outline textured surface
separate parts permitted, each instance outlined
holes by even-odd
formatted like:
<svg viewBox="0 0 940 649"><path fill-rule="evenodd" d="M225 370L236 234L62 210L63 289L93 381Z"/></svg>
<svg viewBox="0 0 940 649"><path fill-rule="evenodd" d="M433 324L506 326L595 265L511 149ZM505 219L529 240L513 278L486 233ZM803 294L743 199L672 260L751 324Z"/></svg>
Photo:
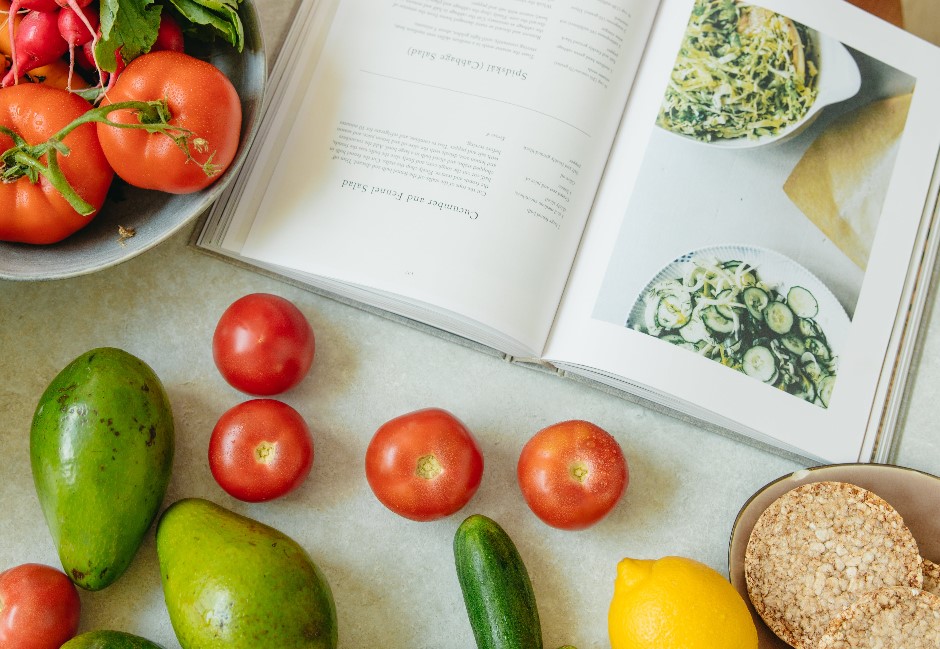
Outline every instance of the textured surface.
<svg viewBox="0 0 940 649"><path fill-rule="evenodd" d="M924 559L923 564L923 589L936 595L940 596L940 565L928 559Z"/></svg>
<svg viewBox="0 0 940 649"><path fill-rule="evenodd" d="M818 649L882 649L901 646L905 649L934 649L940 645L940 597L928 592L912 588L897 587L876 590L866 594L833 621L819 642Z"/></svg>
<svg viewBox="0 0 940 649"><path fill-rule="evenodd" d="M745 557L745 575L750 598L755 608L771 629L790 644L801 649L814 649L830 620L868 591L898 585L921 587L922 583L921 560L915 539L897 511L876 494L851 484L836 482L816 482L793 489L779 498L763 512L752 530Z"/></svg>

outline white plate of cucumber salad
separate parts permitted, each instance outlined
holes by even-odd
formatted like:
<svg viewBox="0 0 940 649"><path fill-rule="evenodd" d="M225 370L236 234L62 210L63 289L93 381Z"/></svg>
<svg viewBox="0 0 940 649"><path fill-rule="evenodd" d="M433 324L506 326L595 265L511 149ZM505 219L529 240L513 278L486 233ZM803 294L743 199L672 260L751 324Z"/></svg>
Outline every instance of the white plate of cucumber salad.
<svg viewBox="0 0 940 649"><path fill-rule="evenodd" d="M828 407L838 370L838 355L847 336L850 321L843 307L829 289L811 272L793 260L775 251L751 246L725 245L704 248L687 253L670 263L653 278L637 299L628 318L627 326L704 356L821 407Z"/></svg>

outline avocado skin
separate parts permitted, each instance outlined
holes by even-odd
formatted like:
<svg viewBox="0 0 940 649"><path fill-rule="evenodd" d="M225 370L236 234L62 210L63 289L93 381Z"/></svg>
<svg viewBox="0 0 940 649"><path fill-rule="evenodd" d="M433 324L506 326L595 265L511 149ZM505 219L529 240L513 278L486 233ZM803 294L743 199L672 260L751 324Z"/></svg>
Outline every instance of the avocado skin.
<svg viewBox="0 0 940 649"><path fill-rule="evenodd" d="M66 574L81 588L94 591L107 587L122 575L134 557L161 506L170 477L174 450L174 424L169 400L159 379L147 363L117 348L97 348L84 353L64 368L51 382L40 399L32 421L30 439L32 473L40 504Z"/></svg>
<svg viewBox="0 0 940 649"><path fill-rule="evenodd" d="M107 630L97 630L78 635L67 642L59 649L165 649L161 646L141 637L124 632Z"/></svg>
<svg viewBox="0 0 940 649"><path fill-rule="evenodd" d="M337 645L337 621L334 600L327 580L302 547L282 532L206 500L189 498L174 503L163 514L157 526L156 541L165 601L173 628L183 649L334 649Z"/></svg>

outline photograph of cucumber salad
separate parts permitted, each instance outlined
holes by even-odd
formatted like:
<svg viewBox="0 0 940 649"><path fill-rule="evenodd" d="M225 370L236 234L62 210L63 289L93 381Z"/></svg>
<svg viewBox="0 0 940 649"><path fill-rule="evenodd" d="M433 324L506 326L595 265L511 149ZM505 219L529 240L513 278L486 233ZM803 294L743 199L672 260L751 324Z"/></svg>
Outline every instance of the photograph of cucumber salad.
<svg viewBox="0 0 940 649"><path fill-rule="evenodd" d="M763 280L754 266L738 260L719 261L713 258L692 257L685 265L685 271L680 277L658 279L645 290L641 309L634 309L627 326L697 353L821 407L828 407L836 376L837 359L818 320L819 302L811 290L803 286L793 285L784 290Z"/></svg>
<svg viewBox="0 0 940 649"><path fill-rule="evenodd" d="M666 91L657 122L662 128L705 142L723 140L772 136L798 122L807 112L817 96L818 53L806 27L774 12L734 0L696 0L692 14Z"/></svg>

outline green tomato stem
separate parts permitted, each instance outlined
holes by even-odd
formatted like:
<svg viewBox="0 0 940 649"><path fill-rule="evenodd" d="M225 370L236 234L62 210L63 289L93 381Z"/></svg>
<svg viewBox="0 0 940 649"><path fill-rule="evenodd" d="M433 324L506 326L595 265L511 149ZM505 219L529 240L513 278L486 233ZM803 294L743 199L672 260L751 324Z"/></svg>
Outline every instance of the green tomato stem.
<svg viewBox="0 0 940 649"><path fill-rule="evenodd" d="M58 152L68 155L68 148L59 141L51 141L35 146L28 145L22 137L5 127L0 127L0 131L11 137L15 144L0 156L0 169L2 169L2 181L9 182L26 175L32 184L38 182L40 174L45 177L79 214L86 216L94 212L94 207L85 201L72 187L58 165ZM43 154L47 155L47 164L43 165L39 159Z"/></svg>
<svg viewBox="0 0 940 649"><path fill-rule="evenodd" d="M62 140L83 124L100 123L117 128L140 129L152 134L159 133L166 135L184 152L188 161L199 165L209 177L219 172L219 167L212 162L213 154L203 163L196 163L192 156L190 145L198 151L204 152L207 146L206 142L189 129L169 124L172 117L166 99L147 101L127 101L91 108L64 127L44 142L31 146L18 134L6 127L0 125L0 132L12 138L15 144L0 155L0 180L10 183L25 175L33 184L39 181L39 174L46 178L79 214L86 216L94 213L95 208L81 198L71 185L59 166L58 154L69 155L69 150ZM110 114L118 110L131 110L137 112L138 122L118 123L109 118ZM40 161L43 156L47 157L46 165Z"/></svg>
<svg viewBox="0 0 940 649"><path fill-rule="evenodd" d="M427 480L431 480L441 475L444 471L443 467L433 454L429 454L418 458L416 466L416 475Z"/></svg>

